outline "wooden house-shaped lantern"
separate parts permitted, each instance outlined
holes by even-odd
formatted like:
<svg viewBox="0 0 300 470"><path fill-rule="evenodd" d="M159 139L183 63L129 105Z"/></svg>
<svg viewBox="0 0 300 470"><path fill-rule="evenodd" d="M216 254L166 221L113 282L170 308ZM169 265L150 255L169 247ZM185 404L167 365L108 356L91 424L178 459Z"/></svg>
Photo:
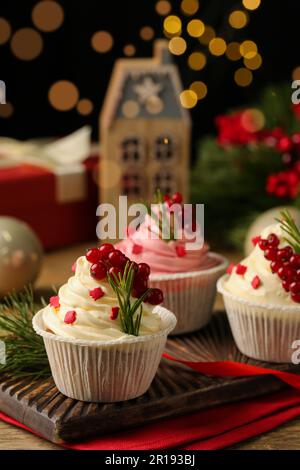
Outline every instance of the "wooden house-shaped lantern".
<svg viewBox="0 0 300 470"><path fill-rule="evenodd" d="M120 59L116 62L100 118L101 153L100 172L101 203L112 203L117 207L119 195L127 195L129 203L152 199L156 189L160 188L163 193L181 192L187 198L191 124L189 112L181 106L179 96L182 90L181 81L177 67L172 61L167 41L161 40L155 42L154 58L139 59L135 58Z"/></svg>

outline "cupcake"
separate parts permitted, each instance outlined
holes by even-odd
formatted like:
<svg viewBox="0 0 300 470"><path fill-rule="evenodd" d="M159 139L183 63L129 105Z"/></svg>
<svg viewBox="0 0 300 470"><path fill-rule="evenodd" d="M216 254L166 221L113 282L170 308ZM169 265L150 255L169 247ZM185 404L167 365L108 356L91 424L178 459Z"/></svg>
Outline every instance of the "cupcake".
<svg viewBox="0 0 300 470"><path fill-rule="evenodd" d="M54 381L60 392L74 399L92 402L113 402L135 398L146 392L152 382L160 361L168 333L175 327L176 319L172 313L158 305L164 299L161 291L148 289L147 282L150 272L143 270L139 272L136 265L109 244L104 244L97 248L93 248L77 260L74 275L60 289L57 296L51 297L49 304L34 316L33 325L36 332L43 337ZM135 286L143 280L144 292L137 297Z"/></svg>
<svg viewBox="0 0 300 470"><path fill-rule="evenodd" d="M226 270L227 262L224 258L217 254L210 252L209 248L200 235L200 226L195 223L192 231L187 227L181 228L183 207L181 194L175 193L172 198L165 196L163 201L159 201L159 204L152 206L153 212L147 214L143 222L138 229L132 232L128 230L127 237L118 244L118 248L138 264L145 263L151 267L150 287L162 289L164 293L164 306L172 311L177 319L177 325L171 334L181 334L195 331L206 325L210 319L216 292L216 283L218 279ZM170 228L170 236L164 236L161 222L159 218L160 210L171 219ZM195 239L193 249L188 248L191 244L193 235ZM173 212L172 208L176 206L178 211ZM181 221L176 223L173 219Z"/></svg>
<svg viewBox="0 0 300 470"><path fill-rule="evenodd" d="M273 362L292 362L293 342L300 339L300 255L294 252L295 245L287 232L290 222L290 217L287 222L272 225L263 230L261 234L253 239L254 248L250 255L238 264L229 266L228 271L218 282L218 291L223 294L224 302L232 332L237 346L241 352L252 358ZM297 251L299 252L300 244Z"/></svg>

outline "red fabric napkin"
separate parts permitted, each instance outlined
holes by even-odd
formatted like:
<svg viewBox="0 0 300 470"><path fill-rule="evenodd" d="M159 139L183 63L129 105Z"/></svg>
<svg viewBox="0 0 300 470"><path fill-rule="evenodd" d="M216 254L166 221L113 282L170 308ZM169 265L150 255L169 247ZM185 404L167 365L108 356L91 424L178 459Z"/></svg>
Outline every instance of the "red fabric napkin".
<svg viewBox="0 0 300 470"><path fill-rule="evenodd" d="M177 448L189 450L210 450L223 448L270 430L300 415L300 393L295 390L287 390L273 394L243 402L225 405L202 411L186 416L164 420L128 431L122 432L75 444L65 443L65 447L78 450L148 450ZM4 414L0 412L0 419L7 422L37 434L32 430Z"/></svg>

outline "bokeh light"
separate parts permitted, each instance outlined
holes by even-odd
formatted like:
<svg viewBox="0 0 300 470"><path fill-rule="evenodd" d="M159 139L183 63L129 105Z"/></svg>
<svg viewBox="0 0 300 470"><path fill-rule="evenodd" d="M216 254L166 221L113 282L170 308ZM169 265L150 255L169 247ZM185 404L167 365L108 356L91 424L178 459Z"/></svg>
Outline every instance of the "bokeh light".
<svg viewBox="0 0 300 470"><path fill-rule="evenodd" d="M169 42L169 49L172 54L177 55L182 55L186 51L187 45L185 40L181 37L173 37Z"/></svg>
<svg viewBox="0 0 300 470"><path fill-rule="evenodd" d="M90 115L93 110L93 104L91 100L84 98L78 101L76 109L77 109L78 113L85 116L86 115Z"/></svg>
<svg viewBox="0 0 300 470"><path fill-rule="evenodd" d="M185 15L193 15L198 11L199 7L199 1L197 0L182 0L181 5L181 9Z"/></svg>
<svg viewBox="0 0 300 470"><path fill-rule="evenodd" d="M236 61L240 59L241 59L240 46L241 45L237 42L232 42L227 45L226 54L226 55L229 60Z"/></svg>
<svg viewBox="0 0 300 470"><path fill-rule="evenodd" d="M62 80L53 84L50 89L48 95L49 100L52 106L56 109L60 111L68 111L75 107L78 101L79 97L79 92L76 86L71 82L66 80Z"/></svg>
<svg viewBox="0 0 300 470"><path fill-rule="evenodd" d="M180 34L182 26L182 24L181 20L178 16L172 15L165 18L164 23L164 29L167 34L172 35L176 35Z"/></svg>
<svg viewBox="0 0 300 470"><path fill-rule="evenodd" d="M14 109L13 105L9 102L5 103L7 104L1 104L0 107L0 117L3 118L9 118L13 115Z"/></svg>
<svg viewBox="0 0 300 470"><path fill-rule="evenodd" d="M243 57L249 59L254 58L257 53L257 46L253 41L249 40L246 40L242 42L240 46L240 52Z"/></svg>
<svg viewBox="0 0 300 470"><path fill-rule="evenodd" d="M248 58L244 58L244 64L248 69L252 70L256 70L261 67L262 63L262 58L260 54L258 52L254 57Z"/></svg>
<svg viewBox="0 0 300 470"><path fill-rule="evenodd" d="M91 39L92 46L96 52L101 53L106 53L112 49L113 45L113 38L111 34L107 31L97 31L92 37L92 41Z"/></svg>
<svg viewBox="0 0 300 470"><path fill-rule="evenodd" d="M241 119L241 123L245 130L252 133L257 132L263 129L265 125L265 117L263 113L259 109L253 108L252 108L245 110L242 114Z"/></svg>
<svg viewBox="0 0 300 470"><path fill-rule="evenodd" d="M205 83L201 81L194 81L190 86L190 90L191 90L196 93L198 101L199 100L204 99L207 94L207 87Z"/></svg>
<svg viewBox="0 0 300 470"><path fill-rule="evenodd" d="M248 16L246 12L238 10L237 10L230 13L229 18L229 23L232 27L236 29L240 29L244 28L247 24L248 20Z"/></svg>
<svg viewBox="0 0 300 470"><path fill-rule="evenodd" d="M197 94L192 90L185 90L181 92L180 96L180 100L182 107L189 109L190 109L196 106L198 99Z"/></svg>
<svg viewBox="0 0 300 470"><path fill-rule="evenodd" d="M136 47L132 44L128 44L126 45L125 45L123 49L124 55L128 56L126 57L131 57L135 55L136 51Z"/></svg>
<svg viewBox="0 0 300 470"><path fill-rule="evenodd" d="M194 19L190 21L187 26L187 30L189 34L191 37L195 37L197 38L203 35L205 30L205 26L203 22L202 21L197 19Z"/></svg>
<svg viewBox="0 0 300 470"><path fill-rule="evenodd" d="M225 53L226 49L226 43L223 38L217 37L216 37L209 42L209 49L212 55L219 56L223 55Z"/></svg>
<svg viewBox="0 0 300 470"><path fill-rule="evenodd" d="M172 7L170 2L166 0L161 0L156 3L156 11L159 15L164 16L170 13Z"/></svg>
<svg viewBox="0 0 300 470"><path fill-rule="evenodd" d="M0 45L5 44L9 39L11 35L11 27L9 22L4 18L0 18Z"/></svg>
<svg viewBox="0 0 300 470"><path fill-rule="evenodd" d="M32 11L32 20L35 26L39 29L44 32L51 32L57 30L62 24L64 20L64 13L63 9L60 4L53 0L44 0L37 3L34 7Z"/></svg>
<svg viewBox="0 0 300 470"><path fill-rule="evenodd" d="M245 87L249 85L250 85L253 79L253 75L251 71L245 68L239 68L239 69L235 71L234 78L234 79L238 86Z"/></svg>
<svg viewBox="0 0 300 470"><path fill-rule="evenodd" d="M43 41L42 37L39 32L31 28L22 28L15 32L12 37L11 42L11 47L12 51L16 57L20 59L25 61L29 61L34 59L38 57L42 51L43 47Z"/></svg>
<svg viewBox="0 0 300 470"><path fill-rule="evenodd" d="M199 40L201 44L206 45L208 45L213 38L215 38L216 34L214 29L211 26L207 25L206 24L204 33L200 36Z"/></svg>
<svg viewBox="0 0 300 470"><path fill-rule="evenodd" d="M154 29L149 26L144 26L140 31L140 36L143 40L148 41L152 40L154 36Z"/></svg>
<svg viewBox="0 0 300 470"><path fill-rule="evenodd" d="M293 70L292 75L292 79L295 80L300 80L300 66L298 66Z"/></svg>
<svg viewBox="0 0 300 470"><path fill-rule="evenodd" d="M253 10L257 9L260 5L261 4L261 0L243 0L243 4L245 8L249 10Z"/></svg>
<svg viewBox="0 0 300 470"><path fill-rule="evenodd" d="M207 60L205 54L201 52L194 52L189 56L188 60L188 64L191 69L199 71L205 67Z"/></svg>

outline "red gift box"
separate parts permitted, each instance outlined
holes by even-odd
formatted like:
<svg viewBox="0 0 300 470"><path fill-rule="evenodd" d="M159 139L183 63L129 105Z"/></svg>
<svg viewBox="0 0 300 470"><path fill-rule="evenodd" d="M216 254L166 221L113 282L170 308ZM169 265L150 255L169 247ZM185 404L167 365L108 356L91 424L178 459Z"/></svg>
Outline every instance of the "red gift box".
<svg viewBox="0 0 300 470"><path fill-rule="evenodd" d="M59 248L69 244L91 240L96 238L96 226L97 222L96 213L98 202L98 189L95 175L97 174L98 156L90 157L81 165L65 167L62 174L58 174L42 167L25 164L0 169L0 215L12 216L28 223L39 237L45 249Z"/></svg>

